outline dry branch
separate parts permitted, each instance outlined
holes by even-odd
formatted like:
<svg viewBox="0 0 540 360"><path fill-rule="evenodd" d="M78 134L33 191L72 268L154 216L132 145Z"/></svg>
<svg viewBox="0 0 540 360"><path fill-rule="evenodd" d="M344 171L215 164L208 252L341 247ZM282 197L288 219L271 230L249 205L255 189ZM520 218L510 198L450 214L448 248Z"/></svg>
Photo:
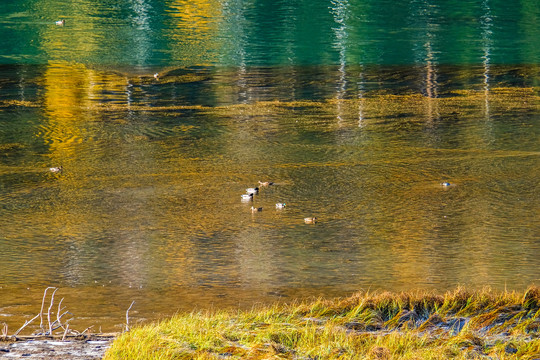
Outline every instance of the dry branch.
<svg viewBox="0 0 540 360"><path fill-rule="evenodd" d="M126 327L125 331L128 332L130 331L129 324L129 312L133 305L134 305L135 301L132 301L131 305L129 307L126 312Z"/></svg>
<svg viewBox="0 0 540 360"><path fill-rule="evenodd" d="M84 335L84 333L90 330L94 325L92 325L90 326L84 330L82 330L84 331L80 333L80 335Z"/></svg>
<svg viewBox="0 0 540 360"><path fill-rule="evenodd" d="M42 331L42 333L45 333L45 330L43 326L43 312L46 295L48 290L51 289L55 289L55 287L47 287L44 291L43 297L42 300L42 304L41 309L39 314L40 318L40 327Z"/></svg>
<svg viewBox="0 0 540 360"><path fill-rule="evenodd" d="M22 340L49 338L57 338L63 340L67 338L87 338L97 336L115 337L118 334L101 334L101 329L99 334L91 334L90 330L94 325L90 326L81 332L70 328L69 322L74 318L72 317L66 320L62 323L64 317L68 314L73 315L62 306L64 298L60 300L57 306L56 319L52 319L54 315L53 310L55 293L59 289L55 287L47 287L44 291L42 299L41 308L39 313L31 319L26 321L13 335L8 335L8 323L0 323L0 338L5 340L10 339L15 341ZM32 335L27 336L23 335L19 336L22 330L38 318L40 318L39 330ZM45 303L49 289L53 289L47 311L47 316L48 330L45 330L44 315ZM134 300L126 312L126 319L127 323L126 327L129 331L129 311L135 302ZM60 328L64 329L62 334L54 335L54 331Z"/></svg>
<svg viewBox="0 0 540 360"><path fill-rule="evenodd" d="M56 316L57 314L57 318L55 322L58 322L59 326L63 328L65 330L64 326L61 323L61 318L62 316L60 315L62 310L64 310L64 308L61 308L61 305L64 299L65 298L62 298L59 303L58 306Z"/></svg>
<svg viewBox="0 0 540 360"><path fill-rule="evenodd" d="M67 324L65 328L64 333L62 339L62 341L64 341L68 332L69 326L69 324Z"/></svg>
<svg viewBox="0 0 540 360"><path fill-rule="evenodd" d="M58 288L54 288L54 290L51 296L50 305L48 309L47 317L48 321L49 329L49 335L52 335L53 327L51 321L51 310L53 306L54 302L54 296Z"/></svg>
<svg viewBox="0 0 540 360"><path fill-rule="evenodd" d="M41 314L41 313L35 316L35 317L28 321L25 321L25 324L15 332L13 336L17 336L24 328L34 320L40 316Z"/></svg>

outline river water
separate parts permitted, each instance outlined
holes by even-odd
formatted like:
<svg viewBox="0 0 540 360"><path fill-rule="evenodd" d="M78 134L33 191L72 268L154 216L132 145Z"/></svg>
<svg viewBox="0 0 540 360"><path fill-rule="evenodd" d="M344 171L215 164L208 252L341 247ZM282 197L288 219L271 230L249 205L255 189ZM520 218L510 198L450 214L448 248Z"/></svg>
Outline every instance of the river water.
<svg viewBox="0 0 540 360"><path fill-rule="evenodd" d="M56 285L55 309L59 299L74 316L73 327L118 332L132 301L132 322L157 319L185 310L230 307L248 308L254 304L317 296L343 296L359 290L447 290L462 285L472 288L523 289L540 281L540 105L539 96L540 52L539 4L535 1L472 1L466 2L394 1L70 1L25 1L0 4L0 291L0 323L7 322L10 334L39 311L44 289ZM260 181L272 181L247 203L240 196ZM304 224L305 216L319 219L315 224ZM252 214L251 206L264 208Z"/></svg>

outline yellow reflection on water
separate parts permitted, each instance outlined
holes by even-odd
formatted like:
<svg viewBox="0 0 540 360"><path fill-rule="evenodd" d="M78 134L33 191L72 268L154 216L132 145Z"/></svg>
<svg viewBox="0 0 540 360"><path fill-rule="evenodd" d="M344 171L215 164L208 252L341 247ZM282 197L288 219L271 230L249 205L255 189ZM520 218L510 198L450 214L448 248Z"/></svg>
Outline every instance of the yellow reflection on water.
<svg viewBox="0 0 540 360"><path fill-rule="evenodd" d="M214 58L219 54L220 40L217 35L218 31L217 22L221 15L221 2L216 0L173 0L168 2L168 19L169 25L165 31L165 36L169 39L168 43L171 48L173 60L189 63L201 65L213 63Z"/></svg>
<svg viewBox="0 0 540 360"><path fill-rule="evenodd" d="M74 3L59 3L52 1L40 1L35 4L36 10L43 19L47 19L50 22L40 27L40 45L42 53L47 55L47 59L54 62L70 61L74 59L80 60L77 54L83 54L86 56L98 55L102 49L104 40L96 30L99 25L100 11L95 2L86 0L81 0ZM65 19L65 26L59 26L55 25L55 21Z"/></svg>
<svg viewBox="0 0 540 360"><path fill-rule="evenodd" d="M80 109L87 103L87 96L86 92L88 88L89 76L87 69L80 65L73 65L62 63L52 63L48 65L43 77L44 93L44 109L48 116L47 118L48 124L42 126L43 132L38 134L46 143L50 144L51 152L51 157L56 161L64 159L74 155L71 143L76 142L81 142L84 137L80 124L86 121L81 115Z"/></svg>

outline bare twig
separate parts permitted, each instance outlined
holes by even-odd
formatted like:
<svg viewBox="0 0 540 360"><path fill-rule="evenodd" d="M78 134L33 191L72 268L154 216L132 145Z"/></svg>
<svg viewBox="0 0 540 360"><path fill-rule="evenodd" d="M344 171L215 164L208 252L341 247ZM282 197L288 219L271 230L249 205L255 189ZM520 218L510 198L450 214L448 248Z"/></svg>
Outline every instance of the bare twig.
<svg viewBox="0 0 540 360"><path fill-rule="evenodd" d="M60 325L56 319L52 324L52 331L54 331L60 328L65 329L65 326L61 324ZM68 325L68 322L72 319L68 319L66 322L66 325Z"/></svg>
<svg viewBox="0 0 540 360"><path fill-rule="evenodd" d="M67 324L64 330L64 335L63 333L62 341L64 341L68 332L69 326L69 324Z"/></svg>
<svg viewBox="0 0 540 360"><path fill-rule="evenodd" d="M67 314L74 315L68 311L64 311L62 314L62 311L66 308L61 308L61 304L64 299L65 298L62 298L58 306L57 314L57 318L52 324L53 327L53 331L59 328L66 329L66 326L73 318L68 319L63 325L61 321L63 317Z"/></svg>
<svg viewBox="0 0 540 360"><path fill-rule="evenodd" d="M2 334L2 338L7 338L8 332L8 324L4 322L3 325Z"/></svg>
<svg viewBox="0 0 540 360"><path fill-rule="evenodd" d="M132 301L131 305L129 307L126 312L126 327L125 331L128 332L130 331L129 324L129 312L133 305L134 305L135 301Z"/></svg>
<svg viewBox="0 0 540 360"><path fill-rule="evenodd" d="M53 323L53 325L57 323L58 323L60 327L64 328L64 325L61 324L61 319L67 314L74 315L71 312L67 311L65 311L65 312L58 316L58 313L57 316L57 321L56 319ZM73 318L67 319L66 324L72 319Z"/></svg>
<svg viewBox="0 0 540 360"><path fill-rule="evenodd" d="M50 289L54 289L54 287L47 287L44 291L41 309L39 314L40 318L40 327L42 331L42 333L45 333L45 330L43 326L43 312L46 295L47 291ZM23 327L27 325L25 323L25 325Z"/></svg>
<svg viewBox="0 0 540 360"><path fill-rule="evenodd" d="M35 317L28 321L25 321L25 324L15 332L13 336L17 336L20 332L21 331L29 324L34 320L40 316L41 314L41 313L35 316Z"/></svg>
<svg viewBox="0 0 540 360"><path fill-rule="evenodd" d="M49 329L49 335L52 335L52 331L53 331L52 327L51 318L51 310L53 306L54 300L54 296L58 288L55 288L51 296L50 305L48 309L47 317L48 321Z"/></svg>
<svg viewBox="0 0 540 360"><path fill-rule="evenodd" d="M73 316L64 321L64 318L67 314L74 315L62 307L64 297L58 302L56 315L53 310L55 295L58 289L55 287L48 287L44 290L40 312L30 320L25 321L25 324L18 329L13 335L9 336L8 333L8 324L4 322L0 323L0 339L16 338L28 325L38 318L40 318L40 330L35 331L32 336L23 336L23 338L32 338L38 336L49 336L54 337L53 333L57 330L61 328L63 329L63 340L72 335L77 336L89 336L94 325L91 326L85 329L82 333L70 328L69 322L73 320ZM44 320L45 310L45 303L49 289L53 290L51 294L50 301L47 312L47 318L48 328L46 331L46 326ZM134 300L126 311L126 331L129 331L129 313L135 302ZM60 338L60 333L56 337ZM52 319L55 315L56 319Z"/></svg>
<svg viewBox="0 0 540 360"><path fill-rule="evenodd" d="M57 320L56 320L60 326L60 327L64 328L64 327L61 322L61 317L60 315L63 308L61 308L61 305L64 299L65 298L62 298L59 303L58 306L56 316L57 314Z"/></svg>
<svg viewBox="0 0 540 360"><path fill-rule="evenodd" d="M95 325L92 325L90 326L84 330L84 331L79 334L82 335L93 327Z"/></svg>

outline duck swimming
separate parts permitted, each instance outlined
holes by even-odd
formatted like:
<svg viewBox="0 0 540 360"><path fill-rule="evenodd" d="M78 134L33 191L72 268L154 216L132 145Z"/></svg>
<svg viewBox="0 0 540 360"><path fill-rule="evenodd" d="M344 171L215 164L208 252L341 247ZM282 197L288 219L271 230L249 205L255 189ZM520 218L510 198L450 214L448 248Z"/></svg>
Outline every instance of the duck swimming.
<svg viewBox="0 0 540 360"><path fill-rule="evenodd" d="M242 198L243 201L249 201L253 200L253 194L242 194L241 198Z"/></svg>
<svg viewBox="0 0 540 360"><path fill-rule="evenodd" d="M445 187L449 187L451 184L448 182L443 182L442 181L441 186Z"/></svg>
<svg viewBox="0 0 540 360"><path fill-rule="evenodd" d="M62 172L63 168L64 167L60 166L58 167L53 167L49 168L49 171L54 173L58 173Z"/></svg>
<svg viewBox="0 0 540 360"><path fill-rule="evenodd" d="M253 213L257 212L261 212L263 209L262 207L256 208L252 206L251 208L251 212Z"/></svg>
<svg viewBox="0 0 540 360"><path fill-rule="evenodd" d="M247 194L252 194L250 195L258 194L259 190L259 188L257 187L253 188L247 188L246 191Z"/></svg>
<svg viewBox="0 0 540 360"><path fill-rule="evenodd" d="M259 185L265 187L275 184L272 182L264 182L258 181Z"/></svg>
<svg viewBox="0 0 540 360"><path fill-rule="evenodd" d="M282 209L287 205L284 203L276 203L275 207L277 208L275 209Z"/></svg>
<svg viewBox="0 0 540 360"><path fill-rule="evenodd" d="M58 26L63 26L65 25L65 21L66 20L62 19L57 21L54 23Z"/></svg>
<svg viewBox="0 0 540 360"><path fill-rule="evenodd" d="M307 217L303 219L306 224L313 224L317 222L317 218L315 217Z"/></svg>

